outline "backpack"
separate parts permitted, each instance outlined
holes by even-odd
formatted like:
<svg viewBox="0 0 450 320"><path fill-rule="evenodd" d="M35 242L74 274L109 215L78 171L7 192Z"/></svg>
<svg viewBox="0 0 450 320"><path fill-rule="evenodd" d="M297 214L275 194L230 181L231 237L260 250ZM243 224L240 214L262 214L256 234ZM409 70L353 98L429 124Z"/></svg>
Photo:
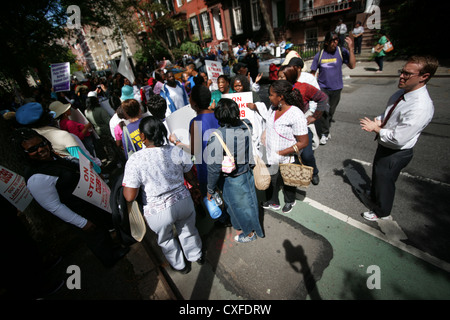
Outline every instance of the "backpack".
<svg viewBox="0 0 450 320"><path fill-rule="evenodd" d="M322 56L324 51L324 50L323 48L320 52L320 54L318 60L318 65L320 65ZM343 60L342 51L340 47L338 45L337 48L339 52L342 62Z"/></svg>
<svg viewBox="0 0 450 320"><path fill-rule="evenodd" d="M116 179L112 185L110 197L110 204L112 211L112 218L115 229L119 240L123 245L128 246L138 242L132 235L130 224L130 218L129 214L127 201L123 195L123 189L122 182L124 174L125 173L121 173ZM136 199L140 210L143 212L143 207L141 199L141 190Z"/></svg>

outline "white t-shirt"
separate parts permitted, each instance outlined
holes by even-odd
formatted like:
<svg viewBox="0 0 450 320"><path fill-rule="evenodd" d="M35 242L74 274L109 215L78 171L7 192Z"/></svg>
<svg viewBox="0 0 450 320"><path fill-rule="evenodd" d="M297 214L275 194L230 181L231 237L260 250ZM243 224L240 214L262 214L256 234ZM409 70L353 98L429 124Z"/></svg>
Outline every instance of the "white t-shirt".
<svg viewBox="0 0 450 320"><path fill-rule="evenodd" d="M154 214L165 209L190 196L190 194L184 183L184 173L190 171L193 165L190 156L180 148L173 146L166 145L162 147L146 148L138 151L131 155L126 164L122 185L131 188L141 188L144 192L143 200L144 212L145 215Z"/></svg>

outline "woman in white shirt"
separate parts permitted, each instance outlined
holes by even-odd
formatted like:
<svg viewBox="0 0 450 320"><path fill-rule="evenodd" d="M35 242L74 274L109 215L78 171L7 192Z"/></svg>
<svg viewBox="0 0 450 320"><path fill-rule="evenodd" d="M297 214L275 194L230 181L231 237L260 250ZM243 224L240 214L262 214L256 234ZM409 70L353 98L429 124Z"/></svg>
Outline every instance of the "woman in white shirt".
<svg viewBox="0 0 450 320"><path fill-rule="evenodd" d="M307 121L304 114L298 106L300 102L301 97L300 93L297 89L293 89L291 83L285 80L278 80L271 85L269 93L269 99L272 105L267 113L266 120L266 148L268 165L271 165L271 185L266 194L268 201L263 204L263 208L277 210L281 209L278 195L281 187L283 187L284 200L285 204L282 210L283 214L290 212L295 204L295 187L285 185L280 173L278 164L294 162L294 154L296 154L296 149L300 151L308 145L309 140L308 136Z"/></svg>
<svg viewBox="0 0 450 320"><path fill-rule="evenodd" d="M198 181L191 169L193 165L189 155L179 148L168 144L167 129L161 121L151 115L142 119L139 125L140 136L145 148L131 155L126 164L123 181L125 199L129 202L133 202L139 193L140 188L143 192L143 199L144 217L148 225L157 235L157 241L170 265L173 269L182 273L189 273L190 265L185 262L183 255L191 262L203 263L202 252L202 242L195 224L196 214L194 204L189 191L184 184L184 178L194 187L198 188ZM178 239L174 235L173 226L176 227Z"/></svg>

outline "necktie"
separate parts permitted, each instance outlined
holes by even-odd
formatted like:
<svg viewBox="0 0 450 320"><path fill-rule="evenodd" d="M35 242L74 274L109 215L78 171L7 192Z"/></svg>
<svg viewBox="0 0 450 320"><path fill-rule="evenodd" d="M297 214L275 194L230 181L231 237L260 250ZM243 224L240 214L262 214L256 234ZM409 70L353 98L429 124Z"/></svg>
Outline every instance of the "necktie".
<svg viewBox="0 0 450 320"><path fill-rule="evenodd" d="M386 116L383 121L380 127L381 128L383 128L389 119L392 113L398 104L398 103L404 99L404 94L399 97L391 108ZM378 132L374 140L377 140L379 136Z"/></svg>

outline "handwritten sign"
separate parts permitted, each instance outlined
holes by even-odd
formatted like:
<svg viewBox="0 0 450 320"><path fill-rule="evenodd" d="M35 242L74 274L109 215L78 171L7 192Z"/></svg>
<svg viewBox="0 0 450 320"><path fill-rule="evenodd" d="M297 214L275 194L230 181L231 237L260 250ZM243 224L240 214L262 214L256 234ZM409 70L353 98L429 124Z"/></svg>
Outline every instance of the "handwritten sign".
<svg viewBox="0 0 450 320"><path fill-rule="evenodd" d="M19 210L23 212L31 202L33 198L29 190L27 189L25 179L21 176L10 170L0 165L0 193L13 205Z"/></svg>
<svg viewBox="0 0 450 320"><path fill-rule="evenodd" d="M205 60L205 64L207 72L208 78L212 80L212 85L214 90L218 90L217 80L219 76L223 74L223 69L221 63L217 62L218 61Z"/></svg>
<svg viewBox="0 0 450 320"><path fill-rule="evenodd" d="M254 120L254 115L255 111L252 110L247 107L248 102L249 103L253 103L253 97L252 92L242 92L240 93L223 94L221 98L228 98L233 100L238 104L240 111L240 117L241 119L245 118L248 119L252 124Z"/></svg>
<svg viewBox="0 0 450 320"><path fill-rule="evenodd" d="M65 62L63 63L51 64L51 73L52 85L54 89L54 92L70 91L70 64L69 62Z"/></svg>
<svg viewBox="0 0 450 320"><path fill-rule="evenodd" d="M112 213L110 206L110 188L94 170L89 160L81 153L79 153L80 175L80 179L78 184L73 193L76 196L108 212Z"/></svg>

